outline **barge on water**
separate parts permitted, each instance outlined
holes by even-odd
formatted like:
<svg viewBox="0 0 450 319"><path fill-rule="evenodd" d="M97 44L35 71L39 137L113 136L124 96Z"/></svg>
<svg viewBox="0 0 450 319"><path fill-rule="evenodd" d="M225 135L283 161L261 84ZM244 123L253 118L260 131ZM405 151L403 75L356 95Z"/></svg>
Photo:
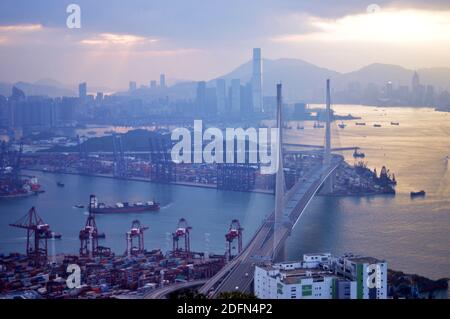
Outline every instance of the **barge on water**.
<svg viewBox="0 0 450 319"><path fill-rule="evenodd" d="M426 192L424 190L420 190L422 191L414 192L414 191L410 193L410 197L412 198L419 197L424 197L426 196Z"/></svg>
<svg viewBox="0 0 450 319"><path fill-rule="evenodd" d="M103 203L98 203L97 199L95 195L91 195L91 198L89 208L89 212L95 214L102 214L133 213L137 212L158 211L160 210L160 203L155 201L141 202L130 203L126 202L119 202L114 205L107 205Z"/></svg>

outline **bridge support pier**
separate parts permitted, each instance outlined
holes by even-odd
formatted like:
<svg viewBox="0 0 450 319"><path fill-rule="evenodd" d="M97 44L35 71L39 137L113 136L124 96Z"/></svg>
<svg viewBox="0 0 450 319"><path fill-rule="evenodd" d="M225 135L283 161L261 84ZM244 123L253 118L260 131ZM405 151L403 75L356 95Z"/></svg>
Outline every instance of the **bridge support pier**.
<svg viewBox="0 0 450 319"><path fill-rule="evenodd" d="M279 262L283 262L287 261L287 248L285 243L282 244L282 245L274 255L272 262L279 263Z"/></svg>
<svg viewBox="0 0 450 319"><path fill-rule="evenodd" d="M334 170L329 176L324 183L321 193L325 195L332 194L334 191L334 185L336 176L334 175L336 174Z"/></svg>

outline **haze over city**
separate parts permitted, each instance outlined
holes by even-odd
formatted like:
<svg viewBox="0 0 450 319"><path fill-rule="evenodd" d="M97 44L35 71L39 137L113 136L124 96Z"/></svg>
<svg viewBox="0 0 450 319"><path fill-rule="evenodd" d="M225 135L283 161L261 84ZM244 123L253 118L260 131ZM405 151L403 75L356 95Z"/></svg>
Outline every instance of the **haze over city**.
<svg viewBox="0 0 450 319"><path fill-rule="evenodd" d="M286 318L310 305L318 313L317 303L296 303L296 299L449 299L450 263L450 1L403 0L227 0L80 0L75 3L58 0L0 0L0 304L5 299L172 299L173 303L152 303L168 313L208 316L216 311L209 299L227 299L221 313L264 315L289 310ZM345 311L355 312L353 304L345 303ZM145 303L147 314L157 309ZM280 298L288 301L275 309Z"/></svg>
<svg viewBox="0 0 450 319"><path fill-rule="evenodd" d="M129 80L146 83L152 78L158 78L160 73L167 73L169 85L180 80L208 80L222 76L248 60L251 47L263 47L265 59L293 58L299 59L339 72L350 72L373 63L394 64L410 69L437 67L450 67L450 3L446 1L340 1L338 5L328 2L262 0L257 3L237 1L150 1L138 0L125 5L122 1L77 1L81 8L81 29L67 29L66 24L66 2L47 0L37 2L5 0L0 3L0 82L34 81L49 78L68 85L86 81L95 86L107 87L116 90L127 88Z"/></svg>

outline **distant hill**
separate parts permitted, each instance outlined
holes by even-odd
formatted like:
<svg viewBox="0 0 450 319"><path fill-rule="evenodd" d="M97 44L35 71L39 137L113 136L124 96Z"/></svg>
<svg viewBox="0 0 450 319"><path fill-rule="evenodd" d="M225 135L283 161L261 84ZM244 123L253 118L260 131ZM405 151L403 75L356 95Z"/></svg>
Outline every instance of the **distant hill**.
<svg viewBox="0 0 450 319"><path fill-rule="evenodd" d="M149 147L149 141L150 137L155 136L157 133L141 129L137 129L128 132L122 135L122 139L124 151L148 151ZM83 143L86 151L91 152L99 152L97 151L106 152L113 152L113 138L110 134L109 136L95 137L89 139ZM68 147L64 146L56 146L48 150L42 150L45 152L76 152L79 150L78 146L72 146Z"/></svg>
<svg viewBox="0 0 450 319"><path fill-rule="evenodd" d="M334 80L341 81L342 75L337 72L327 69L318 67L314 65L298 59L287 59L269 60L265 59L263 62L263 90L265 95L275 95L276 83L282 82L284 86L284 94L287 99L300 99L311 100L318 92L323 90L324 86L324 79L330 78ZM252 62L249 61L231 72L221 77L229 81L237 78L241 79L242 84L250 81L252 70Z"/></svg>
<svg viewBox="0 0 450 319"><path fill-rule="evenodd" d="M371 83L381 86L390 80L396 85L406 85L410 86L414 70L395 65L375 63L349 73L342 73L317 66L299 59L279 59L275 60L263 59L263 88L265 96L275 96L276 83L283 82L284 99L288 102L296 101L315 102L324 102L325 79L331 78L333 91L339 91L347 88L350 82L359 82L364 86ZM77 96L77 85L66 85L52 79L43 79L33 83L19 82L14 84L6 83L0 83L0 95L9 96L13 85L23 90L26 95L46 95L51 97L66 96ZM438 88L450 90L450 68L426 68L417 70L422 84L430 84ZM171 86L166 90L160 92L160 96L168 96L172 99L195 99L197 82L191 81L180 81ZM243 85L251 79L252 69L252 61L248 61L230 72L218 78L224 78L229 83L233 79L240 79ZM99 91L109 93L115 91L105 88L88 86L88 92L95 92ZM139 89L132 95L144 97L153 93L145 89ZM215 86L215 78L208 82L209 86ZM126 91L118 94L130 94Z"/></svg>
<svg viewBox="0 0 450 319"><path fill-rule="evenodd" d="M13 84L9 83L0 83L0 95L10 97L12 88L14 86L24 91L27 96L39 95L52 97L71 96L75 96L76 94L74 91L63 87L55 86L51 85L47 82L41 82L41 84L22 82L18 82Z"/></svg>
<svg viewBox="0 0 450 319"><path fill-rule="evenodd" d="M64 84L56 80L48 78L44 78L46 79L41 79L33 83L24 82L10 83L0 83L0 95L6 96L10 96L13 85L24 91L27 96L31 95L37 95L53 97L70 96L78 96L78 89L77 85L70 85ZM88 93L94 94L97 92L111 93L115 90L105 87L92 87L88 86Z"/></svg>
<svg viewBox="0 0 450 319"><path fill-rule="evenodd" d="M284 85L284 95L286 100L300 100L311 101L320 100L324 90L325 80L329 77L332 81L333 90L340 90L346 88L350 82L359 82L364 85L371 83L379 85L384 85L387 81L391 81L396 85L411 85L412 76L415 70L406 69L401 66L377 63L372 64L353 72L345 73L341 73L331 70L319 67L299 59L280 59L276 60L263 60L263 87L265 95L275 95L275 91L276 83L281 81ZM433 85L437 88L450 89L450 68L430 68L417 70L423 84L429 84ZM245 83L250 80L252 71L252 62L250 61L240 66L231 72L220 77L229 81L232 79L241 79L241 82Z"/></svg>

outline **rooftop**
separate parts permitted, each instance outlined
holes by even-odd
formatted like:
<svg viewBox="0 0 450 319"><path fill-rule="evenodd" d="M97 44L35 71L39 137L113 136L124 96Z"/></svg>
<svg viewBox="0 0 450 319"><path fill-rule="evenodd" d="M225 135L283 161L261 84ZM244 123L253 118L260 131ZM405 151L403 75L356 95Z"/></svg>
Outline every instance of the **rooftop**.
<svg viewBox="0 0 450 319"><path fill-rule="evenodd" d="M372 257L368 257L354 256L356 257L352 257L348 258L348 260L356 263L363 263L374 264L384 262L383 260L380 260L376 258Z"/></svg>

